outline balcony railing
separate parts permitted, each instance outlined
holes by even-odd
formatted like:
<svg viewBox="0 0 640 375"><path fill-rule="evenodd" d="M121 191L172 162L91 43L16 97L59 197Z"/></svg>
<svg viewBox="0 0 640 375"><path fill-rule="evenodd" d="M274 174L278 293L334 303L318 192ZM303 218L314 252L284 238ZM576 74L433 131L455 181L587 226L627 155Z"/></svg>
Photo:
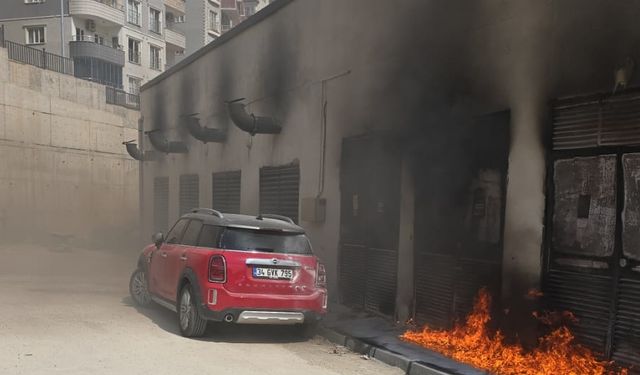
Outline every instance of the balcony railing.
<svg viewBox="0 0 640 375"><path fill-rule="evenodd" d="M60 73L71 75L74 75L74 67L73 60L54 54L46 52L45 49L40 50L17 43L5 40L3 44L8 49L8 57L9 59Z"/></svg>
<svg viewBox="0 0 640 375"><path fill-rule="evenodd" d="M115 9L122 10L120 11L124 10L124 6L121 4L116 0L92 0L103 4L104 4L111 7Z"/></svg>
<svg viewBox="0 0 640 375"><path fill-rule="evenodd" d="M115 64L119 66L124 66L125 61L124 52L119 45L114 46L111 42L102 38L96 38L92 36L84 36L76 35L70 43L70 50L72 58L83 57L88 57L95 58Z"/></svg>
<svg viewBox="0 0 640 375"><path fill-rule="evenodd" d="M233 26L230 24L224 24L223 22L222 27L222 32L226 32L230 30Z"/></svg>
<svg viewBox="0 0 640 375"><path fill-rule="evenodd" d="M138 95L128 93L122 90L107 86L106 89L106 101L108 104L112 104L121 106L132 109L140 109L140 99Z"/></svg>
<svg viewBox="0 0 640 375"><path fill-rule="evenodd" d="M115 49L120 50L124 50L120 44L113 44L113 38L110 40L100 36L96 37L92 35L72 35L72 41L81 41L92 42L106 47Z"/></svg>

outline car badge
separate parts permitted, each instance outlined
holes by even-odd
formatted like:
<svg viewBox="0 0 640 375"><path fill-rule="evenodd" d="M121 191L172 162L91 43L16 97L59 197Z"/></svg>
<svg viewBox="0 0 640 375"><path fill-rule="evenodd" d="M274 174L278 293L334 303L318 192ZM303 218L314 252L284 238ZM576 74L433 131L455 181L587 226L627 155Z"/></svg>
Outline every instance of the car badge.
<svg viewBox="0 0 640 375"><path fill-rule="evenodd" d="M274 258L273 260L272 258L272 262L274 265L278 263L278 260Z"/></svg>

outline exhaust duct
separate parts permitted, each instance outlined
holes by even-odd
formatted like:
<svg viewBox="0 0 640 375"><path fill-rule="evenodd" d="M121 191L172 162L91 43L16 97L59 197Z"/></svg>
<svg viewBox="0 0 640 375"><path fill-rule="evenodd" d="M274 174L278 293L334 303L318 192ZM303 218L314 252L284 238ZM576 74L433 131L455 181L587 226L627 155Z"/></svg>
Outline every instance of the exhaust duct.
<svg viewBox="0 0 640 375"><path fill-rule="evenodd" d="M172 153L182 153L180 154L188 153L188 149L185 143L180 141L170 141L163 135L161 130L152 130L146 132L153 147L157 150L167 154Z"/></svg>
<svg viewBox="0 0 640 375"><path fill-rule="evenodd" d="M155 160L155 156L156 156L154 151L142 151L135 142L135 140L123 142L129 155L134 159L140 161L150 161Z"/></svg>
<svg viewBox="0 0 640 375"><path fill-rule="evenodd" d="M227 108L231 119L236 126L242 130L252 135L261 134L279 134L283 128L276 122L276 120L270 117L261 117L247 113L245 104L241 103L242 99L227 102Z"/></svg>
<svg viewBox="0 0 640 375"><path fill-rule="evenodd" d="M182 117L185 125L189 133L196 139L206 144L210 142L219 143L223 143L226 139L226 131L214 128L210 128L204 127L200 125L200 120L197 116L197 114L190 114Z"/></svg>

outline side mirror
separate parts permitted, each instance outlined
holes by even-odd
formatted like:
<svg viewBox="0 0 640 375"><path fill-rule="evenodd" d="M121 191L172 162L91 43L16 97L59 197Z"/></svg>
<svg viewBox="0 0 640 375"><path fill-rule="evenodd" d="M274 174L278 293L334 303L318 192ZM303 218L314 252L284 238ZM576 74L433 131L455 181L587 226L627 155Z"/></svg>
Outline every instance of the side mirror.
<svg viewBox="0 0 640 375"><path fill-rule="evenodd" d="M157 233L155 233L152 237L152 241L158 249L161 246L164 241L164 237L163 233L159 232Z"/></svg>

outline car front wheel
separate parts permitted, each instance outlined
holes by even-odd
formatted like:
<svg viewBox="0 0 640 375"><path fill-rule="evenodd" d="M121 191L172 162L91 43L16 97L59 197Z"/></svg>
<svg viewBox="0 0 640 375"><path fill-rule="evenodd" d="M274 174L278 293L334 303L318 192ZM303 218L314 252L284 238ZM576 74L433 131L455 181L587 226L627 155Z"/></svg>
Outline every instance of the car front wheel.
<svg viewBox="0 0 640 375"><path fill-rule="evenodd" d="M149 292L146 274L143 270L138 268L132 273L130 280L129 288L130 294L135 304L141 307L148 307L151 303L151 297Z"/></svg>
<svg viewBox="0 0 640 375"><path fill-rule="evenodd" d="M207 321L201 317L197 307L196 297L193 292L191 285L187 284L181 289L178 310L178 318L181 334L186 337L202 337L207 327Z"/></svg>

